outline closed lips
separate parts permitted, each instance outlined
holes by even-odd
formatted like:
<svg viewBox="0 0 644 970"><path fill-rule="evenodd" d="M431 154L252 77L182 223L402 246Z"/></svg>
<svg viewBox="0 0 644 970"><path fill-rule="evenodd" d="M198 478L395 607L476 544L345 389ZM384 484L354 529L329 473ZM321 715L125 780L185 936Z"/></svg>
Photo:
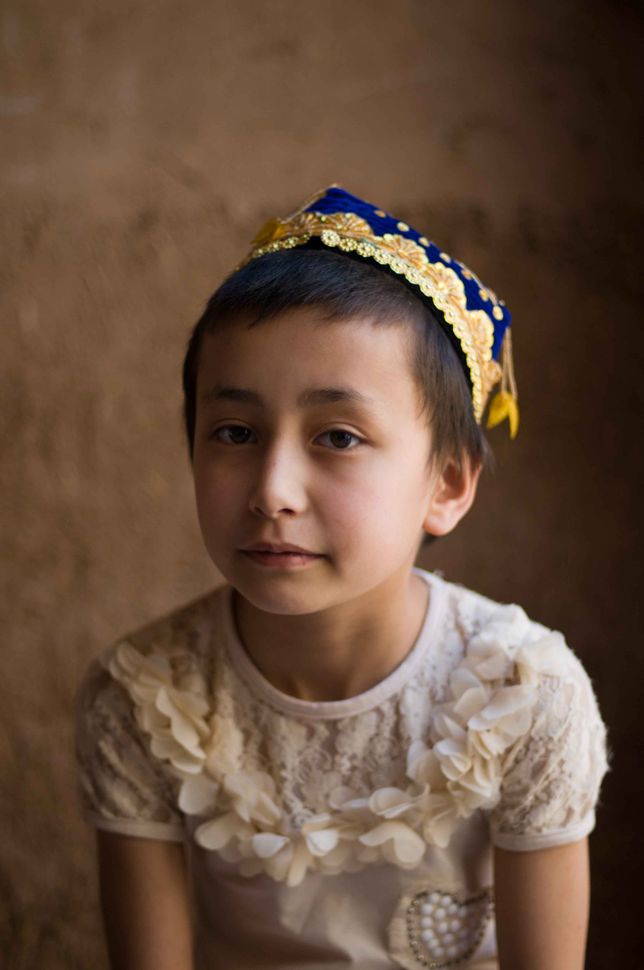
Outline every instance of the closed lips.
<svg viewBox="0 0 644 970"><path fill-rule="evenodd" d="M255 549L245 550L249 552L260 553L264 555L287 556L314 556L318 554L303 551L283 550L284 551L277 550Z"/></svg>
<svg viewBox="0 0 644 970"><path fill-rule="evenodd" d="M261 552L277 554L287 554L312 555L318 555L309 550L292 545L284 544L286 545L281 546L259 545L254 547L250 547L244 550L245 551Z"/></svg>

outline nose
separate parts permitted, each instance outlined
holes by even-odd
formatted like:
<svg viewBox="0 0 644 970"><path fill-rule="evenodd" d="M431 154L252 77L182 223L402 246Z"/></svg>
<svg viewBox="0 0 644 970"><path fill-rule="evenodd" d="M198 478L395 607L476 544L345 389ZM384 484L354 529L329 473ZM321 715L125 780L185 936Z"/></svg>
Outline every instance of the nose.
<svg viewBox="0 0 644 970"><path fill-rule="evenodd" d="M290 445L286 442L275 443L261 454L255 472L255 480L250 492L249 503L250 510L255 513L259 513L268 518L274 518L282 513L297 514L304 510L306 503L306 494L304 479L303 459L298 453L295 445Z"/></svg>

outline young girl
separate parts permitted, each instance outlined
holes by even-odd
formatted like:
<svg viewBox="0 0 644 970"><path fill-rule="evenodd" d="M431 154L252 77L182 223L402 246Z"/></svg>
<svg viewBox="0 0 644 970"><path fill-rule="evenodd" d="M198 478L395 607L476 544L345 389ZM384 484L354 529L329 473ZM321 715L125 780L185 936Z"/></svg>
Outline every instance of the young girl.
<svg viewBox="0 0 644 970"><path fill-rule="evenodd" d="M264 226L248 257L212 296L192 335L183 368L186 427L200 523L207 551L226 582L214 591L113 644L89 666L77 695L77 752L83 812L97 832L101 897L111 963L114 970L317 970L452 967L486 970L582 970L589 909L588 837L607 760L606 734L588 675L561 635L529 619L519 606L500 604L414 565L422 542L449 533L470 509L488 452L480 424L493 387L488 426L508 418L513 437L518 423L507 308L472 272L398 219L333 186L287 217Z"/></svg>

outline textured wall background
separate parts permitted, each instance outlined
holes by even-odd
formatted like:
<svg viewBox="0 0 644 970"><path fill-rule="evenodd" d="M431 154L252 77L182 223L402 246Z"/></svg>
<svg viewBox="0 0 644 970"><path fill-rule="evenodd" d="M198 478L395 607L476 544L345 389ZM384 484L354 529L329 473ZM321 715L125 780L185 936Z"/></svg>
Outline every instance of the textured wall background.
<svg viewBox="0 0 644 970"><path fill-rule="evenodd" d="M519 601L536 619L564 630L592 676L616 754L591 842L594 874L589 967L634 966L631 947L639 915L622 901L629 876L639 875L634 812L640 770L637 753L641 634L634 615L640 593L637 478L641 470L641 229L641 14L633 4L597 0L479 1L357 0L232 2L5 0L0 22L2 53L2 328L0 332L4 645L2 676L1 950L10 968L105 968L91 833L79 819L74 783L71 712L75 688L91 656L121 633L205 591L218 580L201 547L181 433L179 369L184 342L207 296L269 214L289 211L311 192L334 180L401 215L471 267L505 299L514 315L516 360L523 419L520 437L511 444L504 430L491 433L499 468L459 531L423 554L421 563L504 601Z"/></svg>

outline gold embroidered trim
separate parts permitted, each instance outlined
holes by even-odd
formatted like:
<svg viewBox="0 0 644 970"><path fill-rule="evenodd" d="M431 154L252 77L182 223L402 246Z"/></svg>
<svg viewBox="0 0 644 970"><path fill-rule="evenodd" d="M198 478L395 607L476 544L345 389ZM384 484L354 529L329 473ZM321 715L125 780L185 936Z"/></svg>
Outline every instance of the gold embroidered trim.
<svg viewBox="0 0 644 970"><path fill-rule="evenodd" d="M284 220L272 219L263 227L253 241L253 249L237 268L241 268L253 259L266 254L306 244L313 237L319 238L324 245L367 258L388 267L429 297L452 329L463 351L471 379L473 406L476 420L480 423L491 388L501 379L502 368L492 357L494 326L485 310L468 310L463 282L452 268L441 263L431 263L423 246L398 234L375 235L368 222L355 214L343 212L331 214L299 211ZM489 288L485 293L494 304L493 312L498 310L498 303Z"/></svg>

